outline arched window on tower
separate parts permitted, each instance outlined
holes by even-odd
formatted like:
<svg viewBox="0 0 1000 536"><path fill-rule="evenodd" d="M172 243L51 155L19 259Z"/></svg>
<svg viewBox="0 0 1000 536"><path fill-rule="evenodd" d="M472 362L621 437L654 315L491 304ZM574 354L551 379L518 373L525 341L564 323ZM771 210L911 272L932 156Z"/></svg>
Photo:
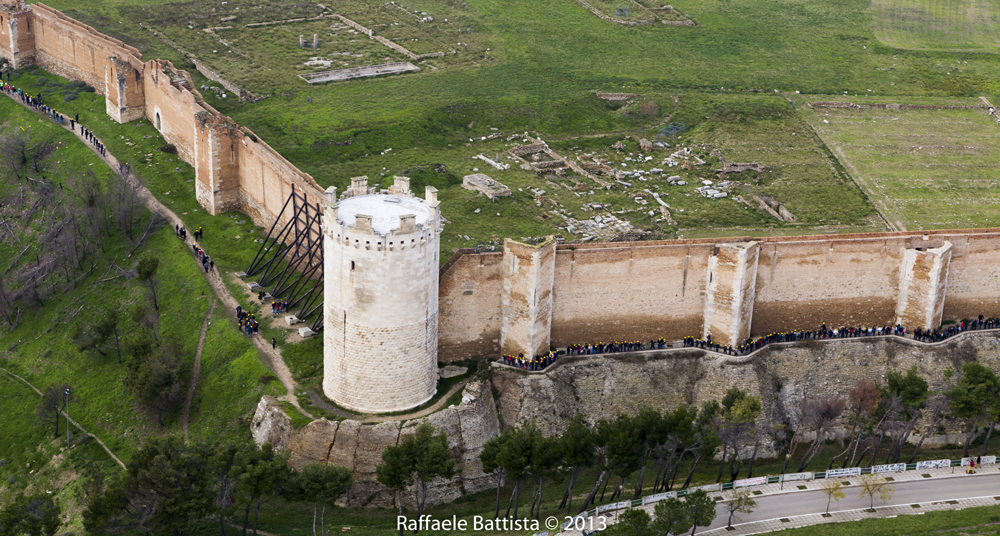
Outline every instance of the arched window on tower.
<svg viewBox="0 0 1000 536"><path fill-rule="evenodd" d="M158 111L155 115L155 126L157 130L161 130L161 119L160 114Z"/></svg>

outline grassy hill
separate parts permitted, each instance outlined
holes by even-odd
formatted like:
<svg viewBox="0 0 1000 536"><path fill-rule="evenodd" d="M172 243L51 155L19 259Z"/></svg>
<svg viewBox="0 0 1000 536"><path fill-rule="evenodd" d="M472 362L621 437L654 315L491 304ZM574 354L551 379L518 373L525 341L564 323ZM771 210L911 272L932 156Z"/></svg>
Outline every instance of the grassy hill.
<svg viewBox="0 0 1000 536"><path fill-rule="evenodd" d="M43 281L41 304L21 304L21 321L0 327L0 368L20 376L41 390L52 384L70 384L74 395L69 414L124 461L149 436L180 432L179 410L167 414L162 429L153 415L138 406L123 384L129 355L120 366L112 348L103 355L93 350L82 351L73 339L74 331L112 307L126 315L137 304L149 303L148 292L128 273L141 253L152 252L159 258L159 309L157 333L164 343L177 344L182 361L182 383L186 392L201 327L214 295L187 248L170 228L162 227L150 235L131 259L126 257L135 242L113 230L93 260L93 268L72 273L75 286L58 273ZM65 425L60 427L60 438L53 438L53 427L40 424L34 414L41 397L23 383L0 370L0 415L4 416L4 440L0 444L0 498L12 497L17 492L53 491L60 500L72 530L78 530L85 476L100 473L110 477L120 469L96 442L72 429L72 449L66 450ZM270 379L253 346L237 332L223 307L216 307L203 349L199 386L191 409L189 435L193 439L245 437L254 406L262 394L284 394L284 388ZM45 181L64 191L69 191L84 171L94 174L103 189L111 188L116 178L89 148L67 132L4 97L0 99L0 137L20 131L58 147L43 164L42 173L28 172L32 179ZM44 261L48 250L38 233L49 211L43 209L35 220L10 222L15 232L0 239L6 274L36 263L36 251ZM27 179L6 178L1 189L6 211L24 194L27 205L42 196ZM123 321L122 332L130 332L137 328L131 320ZM19 262L9 251L22 249L29 246ZM51 283L55 288L47 295L43 289Z"/></svg>

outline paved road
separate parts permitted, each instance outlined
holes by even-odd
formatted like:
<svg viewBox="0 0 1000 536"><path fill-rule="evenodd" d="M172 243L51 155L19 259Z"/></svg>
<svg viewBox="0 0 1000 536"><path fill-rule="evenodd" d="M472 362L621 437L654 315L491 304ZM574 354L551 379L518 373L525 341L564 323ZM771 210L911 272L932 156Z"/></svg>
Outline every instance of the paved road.
<svg viewBox="0 0 1000 536"><path fill-rule="evenodd" d="M996 495L1000 497L1000 472L988 470L990 472L954 478L939 478L895 483L893 499L887 504L896 505ZM799 491L788 494L766 495L754 498L758 505L754 512L740 516L734 523L741 523L808 514L823 513L826 509L827 501L826 494L821 491ZM845 497L838 502L834 501L830 506L830 512L868 508L871 500L859 498L861 489L857 487L844 487ZM697 530L700 532L726 526L728 515L725 504L720 503L717 507L717 517L711 526ZM857 481L856 477L847 479L853 483ZM882 505L876 499L876 506ZM719 496L716 492L710 496Z"/></svg>

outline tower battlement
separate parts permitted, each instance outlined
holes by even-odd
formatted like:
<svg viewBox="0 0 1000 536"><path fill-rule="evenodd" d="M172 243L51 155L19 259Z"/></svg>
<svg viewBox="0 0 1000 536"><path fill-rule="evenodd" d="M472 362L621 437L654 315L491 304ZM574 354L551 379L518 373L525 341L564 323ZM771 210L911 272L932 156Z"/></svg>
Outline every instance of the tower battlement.
<svg viewBox="0 0 1000 536"><path fill-rule="evenodd" d="M393 186L378 193L368 186L367 177L352 178L352 185L338 200L336 187L326 189L326 233L338 241L348 240L348 236L368 235L375 238L374 242L380 247L385 246L388 250L407 241L397 238L416 234L420 237L410 237L410 245L424 244L436 234L440 226L439 204L436 188L428 186L425 190L425 200L415 197L409 187L410 179L406 177L396 177Z"/></svg>

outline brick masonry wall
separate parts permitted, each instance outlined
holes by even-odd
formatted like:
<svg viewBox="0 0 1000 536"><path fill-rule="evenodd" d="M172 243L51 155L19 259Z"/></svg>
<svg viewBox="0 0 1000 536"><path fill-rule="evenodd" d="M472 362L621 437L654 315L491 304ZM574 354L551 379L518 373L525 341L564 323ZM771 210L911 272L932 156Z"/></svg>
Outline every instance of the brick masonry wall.
<svg viewBox="0 0 1000 536"><path fill-rule="evenodd" d="M0 57L8 59L15 68L20 68L34 63L35 57L34 35L31 26L31 12L15 7L6 7L0 7Z"/></svg>
<svg viewBox="0 0 1000 536"><path fill-rule="evenodd" d="M744 294L743 304L752 304L750 334L817 328L822 322L830 326L884 325L896 323L901 267L905 250L937 248L949 241L952 245L946 285L922 285L924 295L944 288L943 304L939 295L933 296L935 309L941 307L943 321L1000 314L1000 229L882 233L830 236L757 238L759 251L752 298ZM646 340L662 336L671 339L703 334L710 259L718 242L714 240L679 240L558 246L554 274L551 341L557 348L579 342L606 342L618 340ZM482 255L461 255L445 272L441 289L442 347L448 349L445 360L500 352L490 347L503 320L497 316L496 294L461 295L463 287L503 277ZM751 240L738 237L725 243Z"/></svg>
<svg viewBox="0 0 1000 536"><path fill-rule="evenodd" d="M449 263L441 272L439 288L439 359L443 361L459 360L482 355L498 355L500 351L501 293L501 271L502 253L484 253L462 254Z"/></svg>
<svg viewBox="0 0 1000 536"><path fill-rule="evenodd" d="M106 78L111 66L111 57L128 62L136 72L142 68L141 54L134 48L118 40L109 37L43 4L36 4L31 7L32 30L34 35L35 63L53 73L68 78L83 81L95 88L98 93L107 97L112 92L107 91ZM135 77L135 72L126 73Z"/></svg>

